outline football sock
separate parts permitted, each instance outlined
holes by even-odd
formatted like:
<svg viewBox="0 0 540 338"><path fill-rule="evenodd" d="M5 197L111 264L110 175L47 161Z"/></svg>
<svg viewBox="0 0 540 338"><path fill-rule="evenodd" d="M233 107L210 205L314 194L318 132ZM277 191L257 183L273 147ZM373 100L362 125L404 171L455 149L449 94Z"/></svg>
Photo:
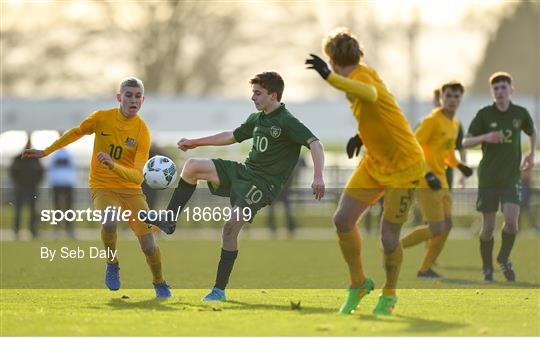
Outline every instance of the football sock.
<svg viewBox="0 0 540 338"><path fill-rule="evenodd" d="M438 249L434 258L432 262L435 262L442 251L447 240L450 232L448 231L443 231L442 237L440 243L439 241Z"/></svg>
<svg viewBox="0 0 540 338"><path fill-rule="evenodd" d="M117 236L116 230L115 232L109 232L105 231L102 227L101 232L101 238L106 250L112 250L110 251L106 251L109 252L115 252L116 248ZM108 260L108 262L113 263L118 263L117 255L116 254L113 260Z"/></svg>
<svg viewBox="0 0 540 338"><path fill-rule="evenodd" d="M233 268L236 259L238 254L238 250L232 251L228 251L221 248L221 255L218 267L216 279L214 287L223 290L225 289L229 281L229 278Z"/></svg>
<svg viewBox="0 0 540 338"><path fill-rule="evenodd" d="M492 237L490 240L486 241L480 239L480 251L483 264L483 268L484 270L489 269L493 270L492 255L493 248L494 244L494 240Z"/></svg>
<svg viewBox="0 0 540 338"><path fill-rule="evenodd" d="M396 295L396 288L400 269L403 259L403 248L400 242L393 252L389 253L384 253L384 265L386 272L386 282L382 290L383 295L395 297Z"/></svg>
<svg viewBox="0 0 540 338"><path fill-rule="evenodd" d="M196 188L196 185L191 184L187 182L180 178L177 188L175 189L170 201L167 207L167 210L171 210L175 213L175 217L177 211L179 207L183 208L187 203L193 194Z"/></svg>
<svg viewBox="0 0 540 338"><path fill-rule="evenodd" d="M435 259L442 248L441 245L444 245L443 239L443 235L439 235L429 239L428 243L422 264L420 268L420 272L425 272L431 268Z"/></svg>
<svg viewBox="0 0 540 338"><path fill-rule="evenodd" d="M516 234L512 234L507 232L503 230L501 234L502 240L502 242L501 247L496 261L504 263L508 261L510 253L513 247L516 236Z"/></svg>
<svg viewBox="0 0 540 338"><path fill-rule="evenodd" d="M162 270L161 258L160 251L159 247L156 246L153 255L146 255L146 260L149 267L152 273L153 277L153 283L155 284L159 284L164 282L164 280Z"/></svg>
<svg viewBox="0 0 540 338"><path fill-rule="evenodd" d="M362 265L361 256L361 240L358 228L355 225L354 229L348 232L337 232L339 239L339 245L341 249L343 256L345 260L348 265L350 274L351 282L351 287L355 288L360 286L364 282L365 278Z"/></svg>
<svg viewBox="0 0 540 338"><path fill-rule="evenodd" d="M401 239L401 243L403 248L407 248L418 244L427 240L433 237L433 235L428 225L421 225L423 226L418 226L414 228L411 232Z"/></svg>

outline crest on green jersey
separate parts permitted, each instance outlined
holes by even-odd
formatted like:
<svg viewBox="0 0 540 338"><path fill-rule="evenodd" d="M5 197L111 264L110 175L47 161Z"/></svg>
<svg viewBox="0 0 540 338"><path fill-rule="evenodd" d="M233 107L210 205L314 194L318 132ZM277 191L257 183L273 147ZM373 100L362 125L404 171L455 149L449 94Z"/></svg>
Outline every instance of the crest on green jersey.
<svg viewBox="0 0 540 338"><path fill-rule="evenodd" d="M281 128L277 126L272 126L270 129L270 133L273 138L278 138L281 134Z"/></svg>
<svg viewBox="0 0 540 338"><path fill-rule="evenodd" d="M521 124L521 120L519 119L513 119L512 122L513 127L517 129L520 128Z"/></svg>

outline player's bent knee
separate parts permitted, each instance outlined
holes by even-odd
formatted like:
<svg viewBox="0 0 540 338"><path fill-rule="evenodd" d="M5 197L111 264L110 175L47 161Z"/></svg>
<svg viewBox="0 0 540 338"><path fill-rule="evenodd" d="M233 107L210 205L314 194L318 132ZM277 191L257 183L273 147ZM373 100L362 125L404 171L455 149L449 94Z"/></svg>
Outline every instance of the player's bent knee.
<svg viewBox="0 0 540 338"><path fill-rule="evenodd" d="M117 222L115 221L107 221L102 224L102 226L103 230L109 233L113 233L116 232L117 228Z"/></svg>
<svg viewBox="0 0 540 338"><path fill-rule="evenodd" d="M355 226L355 222L354 222L348 217L343 213L339 212L336 212L333 217L333 222L338 232L348 232L352 230Z"/></svg>
<svg viewBox="0 0 540 338"><path fill-rule="evenodd" d="M430 222L429 225L430 230L433 236L437 236L441 234L442 234L444 226L444 222Z"/></svg>

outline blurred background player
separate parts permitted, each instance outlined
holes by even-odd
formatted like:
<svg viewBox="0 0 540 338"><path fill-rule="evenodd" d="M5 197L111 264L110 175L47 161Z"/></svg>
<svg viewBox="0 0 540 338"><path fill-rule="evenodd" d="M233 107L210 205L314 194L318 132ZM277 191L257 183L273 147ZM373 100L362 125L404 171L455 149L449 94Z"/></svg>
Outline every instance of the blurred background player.
<svg viewBox="0 0 540 338"><path fill-rule="evenodd" d="M424 219L428 224L417 227L401 240L402 246L406 248L429 240L422 265L416 276L423 278L437 278L441 277L432 269L433 261L443 248L452 226L451 209L453 203L445 173L447 167L454 167L459 169L466 178L472 175L472 169L461 163L455 157L455 145L459 130L459 121L454 117L459 106L464 90L463 84L453 81L441 85L441 100L442 106L433 110L420 124L415 133L416 137L424 152L428 172L436 176L442 184L441 189L436 190L430 189L426 181L422 181L417 192L417 200Z"/></svg>
<svg viewBox="0 0 540 338"><path fill-rule="evenodd" d="M531 176L533 170L522 171L521 194L520 216L519 219L521 221L522 217L526 218L526 219L530 226L540 233L540 224L538 223L538 219L531 207L531 195L533 192L534 187Z"/></svg>
<svg viewBox="0 0 540 338"><path fill-rule="evenodd" d="M353 138L356 145L363 144L366 148L366 154L347 182L334 216L334 221L339 239L339 244L350 273L351 285L347 292L347 298L340 309L341 313L350 314L356 309L362 298L374 289L374 281L364 275L361 257L361 239L356 223L365 210L375 203L384 195L383 218L381 222L381 240L384 253L384 265L386 272L386 281L373 314L391 315L397 301L396 290L400 267L403 259L403 251L399 240L401 227L407 218L415 187L424 176L424 161L422 151L406 119L395 100L375 71L362 62L364 53L355 37L346 29L338 29L327 36L323 41L323 51L329 58L332 72L328 67L325 61L313 54L306 62L310 68L315 70L332 86L346 93L352 112L358 123L358 133ZM437 177L427 177L435 181Z"/></svg>
<svg viewBox="0 0 540 338"><path fill-rule="evenodd" d="M245 163L220 159L190 158L185 162L180 179L167 208L176 214L180 212L194 193L198 180L206 180L212 194L229 198L235 214L241 213L240 209L247 208L251 209L251 221L258 211L275 200L297 164L302 144L310 149L314 165L312 189L316 199L322 199L325 190L323 177L324 157L322 145L312 132L289 112L281 101L285 83L277 72L263 72L250 80L253 94L251 98L258 112L250 115L244 123L233 131L228 131L205 137L194 139L183 139L178 142L178 148L184 151L203 146L223 146L253 138L253 145ZM214 287L202 300L207 301L226 301L225 289L238 254L238 235L246 221L240 217L232 217L223 225L221 254ZM155 223L167 234L173 233L176 227L176 221L164 220Z"/></svg>
<svg viewBox="0 0 540 338"><path fill-rule="evenodd" d="M478 170L478 194L476 206L483 216L483 224L480 235L480 250L483 267L484 281L493 281L493 271L492 254L494 243L493 235L496 221L496 214L500 204L504 219L504 224L501 235L502 241L497 260L507 281L515 281L515 274L509 257L513 247L518 227L520 204L520 187L521 175L520 170L529 171L534 167L535 151L537 135L533 122L526 108L514 104L510 99L513 92L512 78L510 74L505 72L495 72L489 80L494 103L479 110L469 126L468 134L463 141L463 147L471 147L478 144L482 144L482 157ZM521 131L529 136L530 153L526 155L522 164Z"/></svg>
<svg viewBox="0 0 540 338"><path fill-rule="evenodd" d="M49 165L47 169L47 180L48 186L52 189L53 201L53 209L65 211L72 209L74 199L75 199L75 188L77 180L77 170L74 157L70 150L63 147L52 153ZM71 238L75 238L74 226L72 221L65 220L65 227L67 235ZM58 230L58 227L55 228L55 234Z"/></svg>
<svg viewBox="0 0 540 338"><path fill-rule="evenodd" d="M20 225L23 208L26 204L28 206L30 215L29 220L29 229L33 239L38 238L37 217L36 206L39 194L38 189L39 185L43 178L44 170L38 158L33 158L28 161L23 160L22 156L18 154L13 159L10 169L10 174L14 187L14 205L15 207L13 231L16 239L19 238ZM24 149L30 148L32 143L28 134L28 140Z"/></svg>
<svg viewBox="0 0 540 338"><path fill-rule="evenodd" d="M170 289L163 277L160 252L154 237L155 227L150 227L136 218L139 211L149 209L141 189L143 167L148 158L150 143L150 135L146 124L138 113L144 101L144 87L142 81L132 77L123 80L116 96L119 103L119 108L95 111L77 127L71 129L45 150L27 149L22 156L26 158L41 158L79 139L85 135L95 134L94 144L89 182L91 196L96 210L104 210L110 207L120 207L124 210L131 210L131 220L129 224L132 230L137 237L153 276L153 285L158 298L171 297ZM101 237L107 252L116 252L117 232L117 218L102 212L104 218L101 233ZM106 263L105 284L112 291L120 289L119 265L117 257L109 256Z"/></svg>

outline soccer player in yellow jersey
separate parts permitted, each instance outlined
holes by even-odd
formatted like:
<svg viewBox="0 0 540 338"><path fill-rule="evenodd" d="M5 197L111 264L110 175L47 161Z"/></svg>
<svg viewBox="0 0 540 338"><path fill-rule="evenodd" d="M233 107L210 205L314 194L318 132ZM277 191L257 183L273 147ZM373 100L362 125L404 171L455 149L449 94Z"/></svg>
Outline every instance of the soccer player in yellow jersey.
<svg viewBox="0 0 540 338"><path fill-rule="evenodd" d="M68 131L45 150L27 149L23 154L24 158L36 157L41 158L79 139L85 135L95 134L95 138L91 163L89 183L91 195L95 210L102 210L102 222L101 237L107 252L116 252L117 232L117 218L112 213L113 207L131 211L130 227L137 237L153 276L153 282L157 297L166 298L172 296L169 287L163 278L160 251L153 236L158 227L150 227L137 218L139 210L148 210L148 205L141 189L143 167L148 158L150 143L150 136L148 128L138 113L144 101L144 85L139 79L131 77L122 80L117 97L120 107L96 111L89 116L78 126ZM111 291L120 289L119 265L116 255L108 257L104 282Z"/></svg>
<svg viewBox="0 0 540 338"><path fill-rule="evenodd" d="M447 167L458 168L466 178L472 175L472 169L461 163L455 157L456 140L459 132L459 121L454 117L459 106L464 90L463 85L455 80L441 85L441 100L442 106L434 109L420 124L416 131L416 136L423 149L428 170L440 180L442 189L434 190L429 188L426 181L422 181L416 195L423 217L427 224L417 227L400 241L404 249L425 241L429 241L423 262L417 275L421 278L441 278L432 268L433 262L441 251L452 227L451 208L452 201L448 183L445 172Z"/></svg>
<svg viewBox="0 0 540 338"><path fill-rule="evenodd" d="M353 139L352 147L365 145L367 152L347 183L334 216L334 220L341 250L349 268L351 283L346 300L339 312L348 314L354 311L363 297L374 289L374 281L364 275L361 258L361 238L356 223L365 210L376 202L384 195L384 210L381 225L381 240L384 253L384 265L386 272L386 281L377 305L372 313L376 314L391 315L397 301L396 288L399 272L403 257L403 251L399 240L401 227L407 218L414 190L426 172L422 150L396 101L376 72L361 60L364 54L357 40L348 30L339 29L326 37L323 41L323 49L329 60L332 72L320 57L311 54L311 58L306 61L310 68L314 69L332 86L346 93L352 111L358 123L358 134Z"/></svg>

